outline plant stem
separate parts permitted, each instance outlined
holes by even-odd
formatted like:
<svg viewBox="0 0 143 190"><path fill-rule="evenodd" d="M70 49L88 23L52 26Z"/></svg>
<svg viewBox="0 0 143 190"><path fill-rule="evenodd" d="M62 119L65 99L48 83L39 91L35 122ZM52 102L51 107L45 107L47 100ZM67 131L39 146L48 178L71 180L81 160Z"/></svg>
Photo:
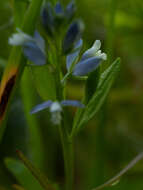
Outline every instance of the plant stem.
<svg viewBox="0 0 143 190"><path fill-rule="evenodd" d="M68 190L72 190L73 186L73 142L69 140L68 135L64 126L64 122L63 121L61 125L59 125L59 129L60 135L63 151L64 159L65 175L66 180L65 189Z"/></svg>
<svg viewBox="0 0 143 190"><path fill-rule="evenodd" d="M73 155L73 139L69 138L69 135L68 128L65 124L65 118L64 109L63 111L62 120L59 126L59 130L60 136L63 152L64 161L65 179L65 190L72 190L73 186L73 160L74 162ZM60 68L58 68L57 72L55 74L55 80L57 88L57 97L58 101L64 100L63 99L63 87L61 83L60 76Z"/></svg>

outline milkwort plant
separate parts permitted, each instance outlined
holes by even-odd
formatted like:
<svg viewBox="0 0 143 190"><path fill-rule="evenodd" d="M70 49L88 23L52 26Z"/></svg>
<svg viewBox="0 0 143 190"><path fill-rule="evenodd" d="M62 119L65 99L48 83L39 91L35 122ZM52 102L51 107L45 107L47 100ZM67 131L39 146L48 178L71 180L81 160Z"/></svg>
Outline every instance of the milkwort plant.
<svg viewBox="0 0 143 190"><path fill-rule="evenodd" d="M47 76L47 80L40 84L39 94L43 98L43 102L39 103L29 111L29 114L36 114L45 109L50 113L51 123L59 130L64 157L65 177L65 190L70 190L74 189L73 183L74 181L74 140L77 135L85 126L89 120L93 118L102 106L117 75L120 68L120 59L118 58L105 70L101 72L102 63L109 57L104 53L102 53L100 40L95 40L91 48L83 51L84 40L82 38L82 34L84 30L84 24L80 19L76 19L75 16L76 7L74 1L69 2L65 8L59 1L55 3L47 2L43 3L41 9L40 20L41 26L34 28L33 34L24 29L17 28L17 32L12 35L9 39L9 44L18 48L22 47L22 52L27 61L26 67L30 69L33 74L36 67L39 71L42 67ZM82 100L69 100L67 96L66 89L69 80L73 80L71 79L82 80L85 84L85 90ZM52 184L44 177L20 151L17 151L18 156L39 182L44 189L58 189L61 187ZM142 154L137 157L122 171L116 176L102 185L95 189L100 189L113 184L122 175L139 160L141 159L143 155ZM66 107L77 107L77 110L72 124L66 122Z"/></svg>

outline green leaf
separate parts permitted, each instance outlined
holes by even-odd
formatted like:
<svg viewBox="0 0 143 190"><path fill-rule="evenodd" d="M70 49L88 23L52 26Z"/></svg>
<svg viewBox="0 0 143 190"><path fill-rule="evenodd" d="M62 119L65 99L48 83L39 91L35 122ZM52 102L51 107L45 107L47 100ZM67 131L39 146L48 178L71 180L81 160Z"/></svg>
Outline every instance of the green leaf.
<svg viewBox="0 0 143 190"><path fill-rule="evenodd" d="M34 78L35 86L37 90L37 91L43 100L55 100L56 98L56 89L55 85L54 76L52 72L51 73L49 66L47 65L43 65L45 66L36 66L32 67L32 71Z"/></svg>
<svg viewBox="0 0 143 190"><path fill-rule="evenodd" d="M86 105L92 97L95 92L97 88L98 83L100 74L100 68L97 69L89 74L87 81L86 80L85 93L84 104Z"/></svg>
<svg viewBox="0 0 143 190"><path fill-rule="evenodd" d="M14 16L14 22L16 26L17 27L21 27L22 23L21 20L23 20L23 18L24 18L27 5L27 2L23 0L14 0L13 2L14 12L13 10Z"/></svg>
<svg viewBox="0 0 143 190"><path fill-rule="evenodd" d="M99 81L96 92L95 93L90 100L84 109L85 110L79 110L76 115L75 117L73 129L71 135L72 137L76 133L83 128L88 121L93 118L98 111L99 111L105 100L114 81L114 80L118 73L120 69L120 60L119 58L115 60L112 65L105 70L101 75Z"/></svg>
<svg viewBox="0 0 143 190"><path fill-rule="evenodd" d="M5 68L7 61L4 59L0 57L0 71Z"/></svg>
<svg viewBox="0 0 143 190"><path fill-rule="evenodd" d="M42 187L40 185L30 172L21 162L15 159L7 158L5 160L5 164L8 169L15 177L20 184L27 190L33 190L31 189L38 190L42 190Z"/></svg>
<svg viewBox="0 0 143 190"><path fill-rule="evenodd" d="M26 67L23 74L21 81L21 94L23 103L24 111L26 119L28 125L29 141L28 147L28 151L30 151L31 159L34 163L36 163L39 168L43 168L44 153L43 146L42 136L41 131L40 124L38 121L38 117L37 119L36 115L31 115L30 112L33 106L37 104L37 100L35 95L37 95L35 88L33 88L33 83L30 69L28 68L30 67Z"/></svg>

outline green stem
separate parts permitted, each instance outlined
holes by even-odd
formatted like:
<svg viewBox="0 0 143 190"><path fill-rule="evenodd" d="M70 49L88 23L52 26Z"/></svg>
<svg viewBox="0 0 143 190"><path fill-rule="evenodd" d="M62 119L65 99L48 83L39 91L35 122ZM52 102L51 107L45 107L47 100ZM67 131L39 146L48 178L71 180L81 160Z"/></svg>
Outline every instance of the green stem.
<svg viewBox="0 0 143 190"><path fill-rule="evenodd" d="M73 170L74 172L73 165L73 143L71 140L70 142L67 134L64 125L63 121L61 125L59 125L59 131L62 144L63 150L64 159L65 175L66 180L65 189L68 190L72 190L73 188Z"/></svg>
<svg viewBox="0 0 143 190"><path fill-rule="evenodd" d="M63 111L63 116L61 124L59 126L59 130L60 136L63 152L64 161L65 179L65 190L72 190L73 188L73 161L74 163L73 154L73 141L70 137L69 139L68 127L65 124L65 118L64 109ZM60 68L58 68L58 70L55 74L55 80L57 88L57 97L58 101L64 100L63 99L63 87L61 83L60 76Z"/></svg>

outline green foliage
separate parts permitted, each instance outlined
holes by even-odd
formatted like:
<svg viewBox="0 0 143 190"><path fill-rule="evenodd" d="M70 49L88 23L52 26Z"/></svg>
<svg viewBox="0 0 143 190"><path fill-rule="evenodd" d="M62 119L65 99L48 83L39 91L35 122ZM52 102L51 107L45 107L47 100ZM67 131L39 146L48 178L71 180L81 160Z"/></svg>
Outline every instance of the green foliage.
<svg viewBox="0 0 143 190"><path fill-rule="evenodd" d="M6 166L11 173L15 176L18 181L25 189L29 190L33 189L38 190L42 190L42 187L40 185L30 172L19 160L12 159L10 158L6 158L5 161Z"/></svg>
<svg viewBox="0 0 143 190"><path fill-rule="evenodd" d="M35 88L36 86L37 91L43 100L55 100L56 98L56 90L54 76L48 65L45 65L41 67L37 66L36 66L32 68L31 67L31 72L33 75L33 81L35 84Z"/></svg>
<svg viewBox="0 0 143 190"><path fill-rule="evenodd" d="M85 106L87 104L92 97L95 92L99 81L100 73L100 68L97 69L89 74L89 75L86 81L85 92L85 101L84 99Z"/></svg>
<svg viewBox="0 0 143 190"><path fill-rule="evenodd" d="M79 79L69 76L67 77L64 98L68 99L79 100L83 99L83 103L87 106L83 109L78 109L77 114L74 108L63 109L62 116L67 121L60 126L64 132L68 132L72 129L72 133L70 137L68 133L64 133L65 137L63 143L66 143L66 150L70 160L73 156L70 155L70 147L77 133L81 130L75 144L75 164L76 170L74 173L75 181L73 189L86 190L101 188L105 185L107 190L128 190L143 190L142 175L143 168L141 162L120 179L119 184L108 184L107 180L128 163L136 153L142 151L143 143L143 130L142 109L143 105L142 94L143 79L142 78L143 68L142 64L143 56L142 30L143 8L143 4L142 0L132 0L120 1L112 0L108 1L104 0L99 1L95 0L76 0L77 8L77 16L83 19L85 24L84 39L84 49L91 46L95 39L101 39L104 50L108 54L108 59L100 68L89 74L87 79L79 78ZM36 12L33 3L37 2L37 8L40 8L37 0L6 0L0 2L0 78L2 78L2 73L8 65L23 65L20 69L19 75L23 77L21 82L19 76L16 83L16 97L10 107L8 122L8 126L5 130L0 124L0 132L4 135L0 145L0 190L11 190L15 189L22 190L34 190L38 190L42 189L39 183L28 168L24 164L13 158L16 154L14 149L24 149L26 159L30 158L30 164L34 165L45 173L50 180L58 182L59 186L57 189L64 189L64 168L63 157L61 152L60 141L58 134L58 127L51 124L50 117L47 110L35 115L29 115L31 108L43 100L46 101L50 99L57 100L63 89L60 82L66 72L65 65L65 58L61 52L61 37L63 38L62 30L66 33L67 24L61 26L59 30L55 30L55 38L50 39L46 32L41 27L39 15L40 11ZM46 49L48 64L43 66L27 66L22 76L21 72L26 64L26 60L22 56L20 60L21 49L17 47L12 50L13 54L7 62L11 47L8 43L8 38L15 29L23 25L23 20L26 15L27 19L24 22L24 32L32 34L36 27L44 36L46 43ZM112 61L118 56L122 57L122 70L114 88L111 87L119 70L120 64L119 58L111 65ZM57 69L54 73L49 63L54 67L58 66L62 68L63 72L59 74ZM51 4L55 5L57 1L51 0ZM69 2L62 0L65 5ZM7 71L9 75L11 66ZM74 119L73 130L71 127ZM58 44L54 44L58 38ZM31 16L28 12L32 12ZM58 59L61 55L62 59ZM72 166L72 158L70 161ZM101 73L106 68L107 70ZM86 128L83 127L87 124Z"/></svg>
<svg viewBox="0 0 143 190"><path fill-rule="evenodd" d="M81 110L79 111L75 117L75 120L73 128L72 135L77 131L81 130L82 127L85 126L90 119L92 119L99 110L103 104L106 98L113 83L119 71L120 67L120 59L116 59L118 60L115 60L109 68L108 68L101 74L97 88L95 92L90 100L86 106L84 110L85 111Z"/></svg>
<svg viewBox="0 0 143 190"><path fill-rule="evenodd" d="M21 21L23 20L25 11L26 11L27 6L27 2L26 2L22 0L18 1L20 0L13 0L13 8L14 20L15 26L20 28L22 26L22 22Z"/></svg>

